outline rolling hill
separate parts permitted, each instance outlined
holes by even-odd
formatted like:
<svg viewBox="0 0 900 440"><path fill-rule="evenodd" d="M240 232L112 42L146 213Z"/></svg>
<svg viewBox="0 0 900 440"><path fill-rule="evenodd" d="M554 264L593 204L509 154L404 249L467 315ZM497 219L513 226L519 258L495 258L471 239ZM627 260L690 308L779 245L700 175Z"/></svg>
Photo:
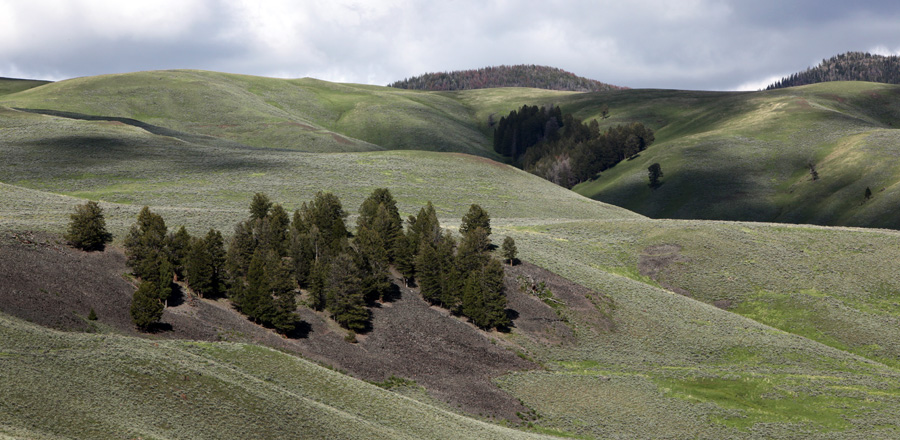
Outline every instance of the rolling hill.
<svg viewBox="0 0 900 440"><path fill-rule="evenodd" d="M525 65L503 66L448 72L429 73L391 83L388 87L404 89L434 91L448 91L513 87L522 87L565 91L586 92L612 90L624 88L577 76L572 73L560 69L545 66Z"/></svg>
<svg viewBox="0 0 900 440"><path fill-rule="evenodd" d="M523 320L510 333L481 333L483 338L541 366L489 377L493 384L527 409L513 431L450 410L434 389L386 391L261 344L190 341L158 335L145 338L101 325L90 334L57 332L0 313L0 366L0 389L15 399L0 402L0 434L30 438L89 437L207 438L261 436L432 438L523 438L542 433L590 438L897 438L900 414L899 233L895 231L746 222L654 219L590 199L485 157L422 151L358 151L327 154L304 152L303 144L267 145L265 131L240 134L213 126L228 114L202 110L193 90L209 90L205 78L223 78L222 89L240 91L231 75L178 71L165 74L199 83L138 93L126 91L160 72L106 77L44 85L0 99L0 226L6 240L26 231L63 232L73 206L86 198L101 199L110 228L119 241L143 204L162 214L170 228L184 225L194 234L215 227L226 233L244 216L252 193L260 191L292 210L319 190L334 191L351 213L375 187L390 187L403 215L413 213L428 200L434 201L443 225L455 228L471 202L491 213L495 237L514 236L522 258L559 275L541 275L558 302L554 336L534 337ZM397 99L399 104L421 103L434 118L418 126L408 114L398 129L425 134L430 123L451 138L456 123L487 139L487 117L527 104L556 103L580 117L595 117L606 103L612 116L603 125L640 120L657 130L657 142L636 159L622 163L579 190L602 184L599 194L653 213L692 209L704 218L728 217L721 196L743 187L749 193L728 203L746 219L791 221L767 211L769 204L828 197L800 191L810 154L817 159L821 183L844 182L850 192L871 169L890 178L897 88L865 83L834 83L759 93L729 93L634 90L582 94L518 88L436 92L399 91L375 87L251 78L274 88L329 89L307 106L299 104L289 114L343 137L361 139L326 123L319 110ZM879 198L895 197L892 186L856 207L836 205L850 217L828 217L821 199L810 218L850 224L867 219ZM229 104L245 119L266 106L249 94ZM665 183L653 193L645 185L647 163L662 163ZM381 114L360 112L356 130L378 133ZM139 96L156 94L170 101L153 107ZM778 189L783 175L796 179L794 191ZM590 289L573 294L564 287L563 278ZM317 358L327 365L341 365L339 359ZM117 100L118 82L128 85ZM40 245L14 243L18 250Z"/></svg>
<svg viewBox="0 0 900 440"><path fill-rule="evenodd" d="M805 85L831 81L857 81L876 82L890 84L900 84L900 57L894 55L890 56L876 55L860 52L847 52L823 61L819 64L804 71L790 75L767 87L767 90Z"/></svg>

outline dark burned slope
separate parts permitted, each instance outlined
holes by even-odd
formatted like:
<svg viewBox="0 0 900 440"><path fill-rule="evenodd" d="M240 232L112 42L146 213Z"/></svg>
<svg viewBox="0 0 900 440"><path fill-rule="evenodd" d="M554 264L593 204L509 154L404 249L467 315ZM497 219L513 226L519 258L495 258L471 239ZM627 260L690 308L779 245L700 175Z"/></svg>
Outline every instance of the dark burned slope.
<svg viewBox="0 0 900 440"><path fill-rule="evenodd" d="M517 356L513 347L438 308L430 307L414 290L403 287L399 298L373 309L373 330L353 344L344 340L345 332L323 316L308 309L300 309L306 326L300 339L286 339L249 321L231 309L227 300L175 299L165 311L161 325L152 337L205 340L226 340L257 343L296 353L369 381L382 381L393 375L413 380L428 390L432 396L470 413L515 420L517 412L527 412L520 402L494 386L492 379L511 371L533 369L538 366ZM73 331L95 331L108 326L127 334L135 334L128 312L133 286L123 275L128 271L123 253L117 248L98 253L85 253L66 247L55 237L37 234L5 233L0 239L0 311L46 326ZM555 344L569 342L572 332L553 310L536 298L518 291L516 277L523 276L548 281L555 294L574 309L593 307L580 287L535 266L524 264L516 267L506 275L511 308L516 310L515 329L536 343ZM85 319L92 307L100 318L96 324Z"/></svg>

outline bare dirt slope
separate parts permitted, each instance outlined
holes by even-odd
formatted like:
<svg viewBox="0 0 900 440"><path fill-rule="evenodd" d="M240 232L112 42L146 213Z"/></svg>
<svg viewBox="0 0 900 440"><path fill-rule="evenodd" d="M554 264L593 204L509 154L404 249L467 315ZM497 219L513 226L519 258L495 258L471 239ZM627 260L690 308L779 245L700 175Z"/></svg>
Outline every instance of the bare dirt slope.
<svg viewBox="0 0 900 440"><path fill-rule="evenodd" d="M304 308L298 309L304 322L298 338L287 338L251 322L233 310L227 300L202 300L183 294L171 301L163 316L162 323L150 337L208 340L226 340L257 343L296 353L364 380L383 381L392 375L413 380L436 398L468 413L515 420L517 412L528 412L527 408L493 384L493 379L510 371L540 368L535 364L516 355L515 349L494 333L485 332L439 308L429 306L415 290L402 286L398 299L373 307L372 330L353 343L345 340L346 332L323 314ZM56 237L44 234L6 233L0 235L0 311L49 327L73 331L114 331L137 336L129 315L130 300L135 288L125 275L128 271L122 251L114 248L101 252L88 253L68 248ZM547 281L556 297L576 308L593 308L585 289L528 263L507 268L507 288L514 329L539 343L565 343L573 337L571 329L553 310L536 297L518 289L523 278ZM86 320L91 307L95 310L99 321Z"/></svg>

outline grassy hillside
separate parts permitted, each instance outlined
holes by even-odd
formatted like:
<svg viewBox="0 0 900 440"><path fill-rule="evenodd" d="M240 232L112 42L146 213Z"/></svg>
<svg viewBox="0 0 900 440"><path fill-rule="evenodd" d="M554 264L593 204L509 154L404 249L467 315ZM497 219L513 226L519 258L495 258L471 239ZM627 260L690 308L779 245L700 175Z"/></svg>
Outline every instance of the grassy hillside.
<svg viewBox="0 0 900 440"><path fill-rule="evenodd" d="M435 438L534 438L538 436L470 419L427 405L272 349L243 344L150 340L106 334L64 333L35 326L0 314L0 364L3 368L0 385L4 398L0 400L0 436L41 439L70 438L240 439L253 438Z"/></svg>
<svg viewBox="0 0 900 440"><path fill-rule="evenodd" d="M409 149L464 152L492 156L485 133L473 129L469 110L455 101L436 94L419 93L382 87L331 83L310 79L287 80L197 71L155 71L74 79L51 84L0 99L0 105L38 109L50 109L90 115L131 118L170 129L219 137L259 147L282 148L311 152L368 151L384 149Z"/></svg>
<svg viewBox="0 0 900 440"><path fill-rule="evenodd" d="M603 97L572 96L568 108L583 117L596 116L601 100L609 104L613 116L606 124L638 119L657 129L657 142L634 160L623 162L594 181L574 187L576 192L653 217L743 220L900 228L896 207L900 199L900 169L895 158L900 152L900 136L892 126L900 121L900 87L867 83L829 83L757 93L708 93L665 91L614 92ZM653 192L647 185L647 166L660 162L664 174L662 186ZM814 163L820 179L812 181L808 164ZM867 186L875 196L869 201L863 199Z"/></svg>
<svg viewBox="0 0 900 440"><path fill-rule="evenodd" d="M15 93L32 88L47 84L49 83L49 81L16 79L8 78L0 78L0 96Z"/></svg>

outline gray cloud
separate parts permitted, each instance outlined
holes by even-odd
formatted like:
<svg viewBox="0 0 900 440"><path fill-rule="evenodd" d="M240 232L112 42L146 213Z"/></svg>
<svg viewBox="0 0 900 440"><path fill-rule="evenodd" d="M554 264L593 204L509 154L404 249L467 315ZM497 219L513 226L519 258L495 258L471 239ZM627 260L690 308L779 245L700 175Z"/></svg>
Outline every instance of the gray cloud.
<svg viewBox="0 0 900 440"><path fill-rule="evenodd" d="M466 69L501 64L546 64L609 83L637 87L721 90L761 86L770 79L809 67L822 59L850 50L900 51L900 35L896 31L900 5L893 2L688 0L592 1L449 0L435 3L410 0L299 2L287 0L156 0L151 2L100 0L0 0L0 76L58 79L81 76L155 69L191 68L280 77L311 76L327 80L380 84L431 71Z"/></svg>

